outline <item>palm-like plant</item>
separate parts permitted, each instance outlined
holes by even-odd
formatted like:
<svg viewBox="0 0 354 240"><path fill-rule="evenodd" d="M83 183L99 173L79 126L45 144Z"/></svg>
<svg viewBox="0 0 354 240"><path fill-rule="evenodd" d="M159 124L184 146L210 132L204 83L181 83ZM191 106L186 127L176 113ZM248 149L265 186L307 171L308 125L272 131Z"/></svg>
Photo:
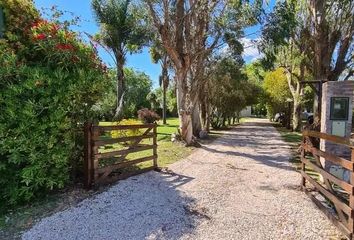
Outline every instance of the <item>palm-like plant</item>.
<svg viewBox="0 0 354 240"><path fill-rule="evenodd" d="M117 105L115 113L115 118L122 117L124 103L125 85L124 66L126 62L126 54L137 52L147 45L149 41L151 31L148 30L148 25L147 18L141 7L133 4L131 0L92 0L92 5L97 21L100 25L101 31L97 38L99 42L107 47L113 54L117 70Z"/></svg>
<svg viewBox="0 0 354 240"><path fill-rule="evenodd" d="M171 64L168 56L160 41L159 40L155 40L153 45L151 46L150 51L151 58L154 64L159 63L160 63L161 67L161 73L159 77L159 84L163 91L163 124L167 124L166 117L167 119L167 102L166 104L167 99L166 95L169 83L169 69L171 69Z"/></svg>

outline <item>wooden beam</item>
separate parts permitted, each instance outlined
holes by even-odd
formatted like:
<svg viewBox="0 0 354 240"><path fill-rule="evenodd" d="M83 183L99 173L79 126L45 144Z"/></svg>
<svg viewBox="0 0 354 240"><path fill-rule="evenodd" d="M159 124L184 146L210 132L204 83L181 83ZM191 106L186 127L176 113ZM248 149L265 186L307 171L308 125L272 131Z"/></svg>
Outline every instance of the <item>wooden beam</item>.
<svg viewBox="0 0 354 240"><path fill-rule="evenodd" d="M122 162L114 164L104 167L98 169L98 171L100 174L103 173L107 171L111 171L111 172L118 169L134 165L142 162L154 160L156 156L153 155L151 156L140 158L133 160L129 160Z"/></svg>
<svg viewBox="0 0 354 240"><path fill-rule="evenodd" d="M354 148L354 140L350 139L351 138L346 138L332 135L320 132L307 130L304 130L303 132L303 136L313 137L322 139L338 144L345 145L351 148Z"/></svg>
<svg viewBox="0 0 354 240"><path fill-rule="evenodd" d="M351 171L353 171L354 167L353 168L354 163L348 160L326 152L320 150L314 147L309 146L306 144L302 144L302 148L307 151L313 154L314 155L325 158L326 161L329 161L336 164L341 166Z"/></svg>
<svg viewBox="0 0 354 240"><path fill-rule="evenodd" d="M137 124L135 125L124 125L106 126L96 126L92 127L96 130L96 129L100 131L104 131L119 130L137 129L144 128L152 128L156 125L154 124Z"/></svg>
<svg viewBox="0 0 354 240"><path fill-rule="evenodd" d="M154 148L154 145L137 145L132 148L121 150L109 152L103 153L99 153L95 155L95 159L99 159L113 157L119 155L123 155L135 152L137 152L152 149Z"/></svg>
<svg viewBox="0 0 354 240"><path fill-rule="evenodd" d="M153 160L153 165L155 168L156 170L158 166L157 159L157 127L156 123L153 129L153 147L154 145L153 151L153 155L155 156Z"/></svg>
<svg viewBox="0 0 354 240"><path fill-rule="evenodd" d="M92 187L93 179L93 171L92 152L91 136L92 136L91 130L92 124L90 123L85 123L84 126L84 175L85 181L84 186L85 184L86 189L90 189Z"/></svg>
<svg viewBox="0 0 354 240"><path fill-rule="evenodd" d="M97 146L102 146L108 144L113 144L121 142L125 142L135 140L141 139L140 140L148 138L151 138L155 135L151 134L145 134L147 135L130 136L126 137L114 138L105 139L95 140L94 143Z"/></svg>
<svg viewBox="0 0 354 240"><path fill-rule="evenodd" d="M307 190L303 190L317 206L328 218L331 222L343 232L345 236L351 239L352 235L351 231L347 228L346 224L339 221L333 213L322 204L320 200L319 200L308 191Z"/></svg>
<svg viewBox="0 0 354 240"><path fill-rule="evenodd" d="M325 170L321 168L315 164L309 161L308 159L304 158L300 160L305 163L307 165L311 167L311 168L319 173L325 178L333 182L342 188L350 194L353 194L353 186L345 181L340 179L329 173Z"/></svg>
<svg viewBox="0 0 354 240"><path fill-rule="evenodd" d="M326 189L318 183L306 173L303 171L301 171L301 175L308 181L320 192L331 201L340 207L342 211L348 215L348 216L352 216L352 209L346 204L341 201L333 194Z"/></svg>

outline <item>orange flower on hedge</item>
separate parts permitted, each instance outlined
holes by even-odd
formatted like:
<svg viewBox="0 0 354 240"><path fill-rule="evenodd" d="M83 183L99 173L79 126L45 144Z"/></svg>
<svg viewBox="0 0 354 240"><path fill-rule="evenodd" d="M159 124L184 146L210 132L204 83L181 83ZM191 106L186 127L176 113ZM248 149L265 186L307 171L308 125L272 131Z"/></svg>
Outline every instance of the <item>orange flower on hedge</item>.
<svg viewBox="0 0 354 240"><path fill-rule="evenodd" d="M32 24L32 26L30 27L35 28L39 27L44 24L48 24L48 21L41 19L36 21Z"/></svg>
<svg viewBox="0 0 354 240"><path fill-rule="evenodd" d="M59 28L59 26L55 24L54 23L51 27L51 29L50 29L52 34L54 35L58 32Z"/></svg>
<svg viewBox="0 0 354 240"><path fill-rule="evenodd" d="M34 39L37 40L42 40L46 39L46 35L44 33L40 33L40 34L34 36Z"/></svg>
<svg viewBox="0 0 354 240"><path fill-rule="evenodd" d="M74 46L70 44L62 44L60 43L56 45L55 48L61 50L74 50Z"/></svg>

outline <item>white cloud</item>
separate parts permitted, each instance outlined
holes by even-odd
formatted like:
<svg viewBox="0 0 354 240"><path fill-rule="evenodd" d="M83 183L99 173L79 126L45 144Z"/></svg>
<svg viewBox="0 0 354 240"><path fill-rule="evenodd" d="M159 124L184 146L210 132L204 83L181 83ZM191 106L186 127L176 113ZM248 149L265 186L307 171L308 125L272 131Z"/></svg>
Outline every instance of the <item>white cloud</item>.
<svg viewBox="0 0 354 240"><path fill-rule="evenodd" d="M262 55L258 50L257 46L259 41L259 38L253 39L245 38L241 38L240 41L243 45L244 49L244 51L242 55L247 61L248 58L252 62L262 57Z"/></svg>

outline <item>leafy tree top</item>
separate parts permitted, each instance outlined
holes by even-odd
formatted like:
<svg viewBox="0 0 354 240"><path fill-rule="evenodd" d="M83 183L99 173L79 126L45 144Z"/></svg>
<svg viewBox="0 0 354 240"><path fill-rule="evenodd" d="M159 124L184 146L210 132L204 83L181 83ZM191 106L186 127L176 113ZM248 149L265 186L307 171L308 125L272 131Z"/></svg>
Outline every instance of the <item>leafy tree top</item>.
<svg viewBox="0 0 354 240"><path fill-rule="evenodd" d="M124 53L129 52L137 52L148 43L151 34L148 30L148 24L147 17L143 9L130 0L92 0L92 6L97 20L100 24L101 28L101 33L96 37L100 40L116 54L118 50Z"/></svg>

